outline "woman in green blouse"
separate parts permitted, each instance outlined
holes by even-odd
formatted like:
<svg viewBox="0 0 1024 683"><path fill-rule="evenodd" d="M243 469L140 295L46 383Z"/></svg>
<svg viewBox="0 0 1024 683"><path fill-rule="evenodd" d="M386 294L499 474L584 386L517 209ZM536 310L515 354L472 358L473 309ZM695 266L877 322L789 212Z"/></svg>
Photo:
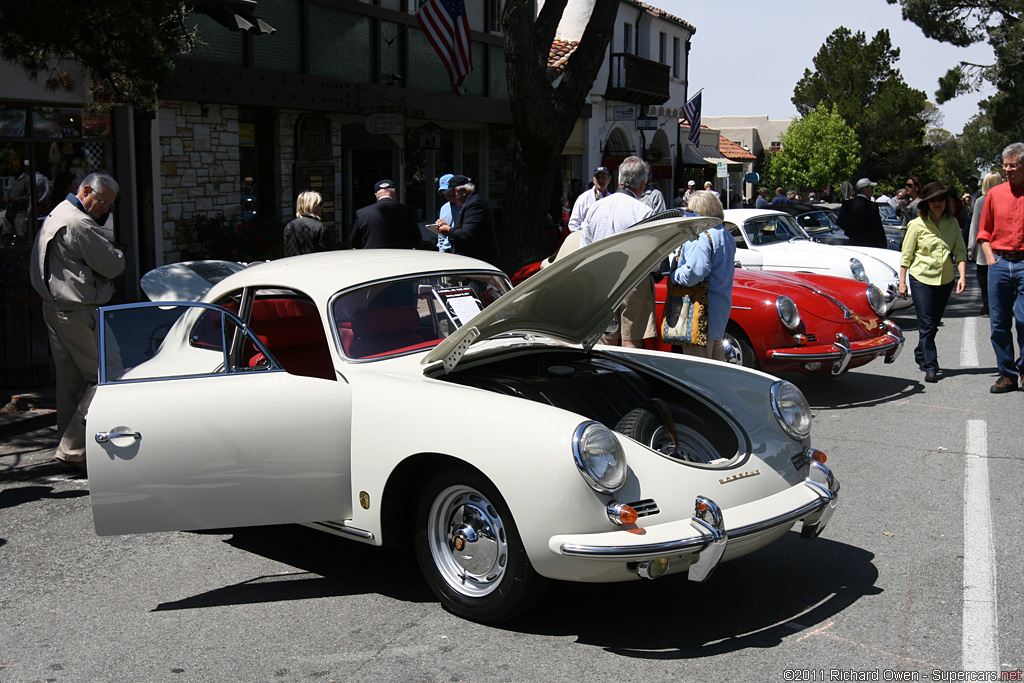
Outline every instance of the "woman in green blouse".
<svg viewBox="0 0 1024 683"><path fill-rule="evenodd" d="M959 294L964 290L966 282L966 248L960 227L955 217L955 205L947 189L938 182L931 182L924 187L916 218L909 223L902 247L899 289L901 297L907 294L908 278L918 323L919 341L914 353L919 366L925 373L925 382L938 382L938 366L935 336L954 285L953 263L957 265L958 277L955 283L955 291Z"/></svg>

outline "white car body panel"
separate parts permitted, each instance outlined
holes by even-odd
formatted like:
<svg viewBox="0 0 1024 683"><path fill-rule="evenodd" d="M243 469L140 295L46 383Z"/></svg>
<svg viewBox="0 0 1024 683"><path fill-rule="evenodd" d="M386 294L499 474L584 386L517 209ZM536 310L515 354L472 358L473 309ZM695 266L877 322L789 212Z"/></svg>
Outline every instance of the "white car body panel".
<svg viewBox="0 0 1024 683"><path fill-rule="evenodd" d="M756 245L752 244L746 230L741 232L746 248L736 248L736 259L744 268L794 272L804 272L822 274L855 280L850 267L850 258L857 258L861 263L868 281L884 293L895 290L899 283L900 253L894 250L866 247L854 247L825 244L803 239ZM784 216L790 218L787 213L766 209L730 209L725 211L726 226L743 226L746 221L765 216ZM896 298L890 302L890 311L911 305L911 299Z"/></svg>
<svg viewBox="0 0 1024 683"><path fill-rule="evenodd" d="M139 432L140 438L112 439L104 444L89 439L88 457L94 519L98 535L287 523L307 519L344 519L351 515L349 412L352 398L346 384L275 372L261 372L99 386L88 416L90 432ZM310 406L322 406L337 417L326 420Z"/></svg>
<svg viewBox="0 0 1024 683"><path fill-rule="evenodd" d="M768 398L777 378L733 365L659 352L592 345L615 306L678 243L715 223L709 219L665 219L578 250L490 305L435 347L390 356L349 359L341 349L331 307L336 295L401 276L456 272L504 275L484 262L435 252L379 250L336 252L296 257L252 266L214 285L201 300L209 305L245 288L288 288L309 297L327 334L334 379L288 374L273 363L224 370L225 353L192 347L188 337L202 311L187 312L176 321L152 358L99 385L88 416L88 433L111 432L130 435L89 440L87 454L96 530L106 534L302 522L372 544L386 543L385 506L415 507L416 501L388 499L408 464L437 459L475 469L491 482L509 508L531 564L542 577L581 581L626 581L638 576L624 561L575 556L563 550L563 544L628 545L661 539L697 543L692 549L672 552L672 571L684 571L706 543L692 525L696 496L706 496L720 506L727 529L775 521L732 542L727 558L753 550L785 533L806 509L817 519L836 496L816 493L798 464L811 442L785 433ZM562 358L623 368L705 415L737 449L708 464L686 462L655 451L625 436L618 436L629 467L626 483L612 494L597 492L583 479L573 455L573 432L593 418L550 403L477 387L466 378L508 361L555 362ZM612 525L606 510L611 501L656 500L661 511L640 519L631 533ZM641 552L647 559L668 556L658 549ZM416 493L425 481L409 482Z"/></svg>

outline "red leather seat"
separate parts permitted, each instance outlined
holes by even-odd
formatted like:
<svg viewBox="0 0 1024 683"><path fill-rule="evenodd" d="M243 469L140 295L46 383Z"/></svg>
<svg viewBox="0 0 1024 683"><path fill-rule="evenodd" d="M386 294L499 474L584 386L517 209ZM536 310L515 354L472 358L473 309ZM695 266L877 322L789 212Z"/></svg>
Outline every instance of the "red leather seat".
<svg viewBox="0 0 1024 683"><path fill-rule="evenodd" d="M391 307L368 308L356 310L353 315L352 324L353 337L348 349L348 355L353 358L363 358L382 354L408 346L413 346L426 341L417 332L419 325L419 313L414 306L395 306Z"/></svg>
<svg viewBox="0 0 1024 683"><path fill-rule="evenodd" d="M329 379L336 379L327 339L319 315L302 315L291 317L273 317L261 320L257 318L257 310L255 304L251 327L256 334L285 370L292 374ZM302 308L287 305L277 306L271 301L257 302L264 305L258 313L293 312ZM258 353L249 360L248 367L254 367L264 359L263 353ZM313 308L310 304L307 310Z"/></svg>

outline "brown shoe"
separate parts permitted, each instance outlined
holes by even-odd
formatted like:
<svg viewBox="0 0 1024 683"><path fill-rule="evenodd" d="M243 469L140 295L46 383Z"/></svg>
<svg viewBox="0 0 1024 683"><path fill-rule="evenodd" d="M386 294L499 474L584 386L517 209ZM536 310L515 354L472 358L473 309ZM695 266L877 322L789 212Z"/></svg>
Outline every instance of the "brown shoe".
<svg viewBox="0 0 1024 683"><path fill-rule="evenodd" d="M85 460L77 461L73 461L56 458L64 468L82 472L87 472L87 464Z"/></svg>
<svg viewBox="0 0 1024 683"><path fill-rule="evenodd" d="M1018 387L1017 379L1003 376L1000 376L996 383L990 387L990 392L998 394L1012 392L1016 391Z"/></svg>

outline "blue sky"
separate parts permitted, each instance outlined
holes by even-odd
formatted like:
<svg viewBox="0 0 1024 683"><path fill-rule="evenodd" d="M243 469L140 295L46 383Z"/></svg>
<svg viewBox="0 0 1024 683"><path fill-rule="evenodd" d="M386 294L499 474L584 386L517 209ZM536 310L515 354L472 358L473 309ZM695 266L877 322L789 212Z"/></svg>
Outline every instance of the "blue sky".
<svg viewBox="0 0 1024 683"><path fill-rule="evenodd" d="M690 92L703 88L703 115L767 115L773 119L787 119L797 115L791 100L794 87L829 34L840 25L865 34L869 42L880 29L888 28L893 45L902 49L897 66L910 87L922 90L933 103L938 77L961 60L985 63L992 62L992 52L986 43L963 49L928 39L915 24L902 20L899 5L890 5L884 0L860 0L854 3L835 0L774 0L770 2L744 0L692 2L687 0L645 0L698 27L692 42L689 70ZM978 102L992 91L960 97L940 107L943 115L942 127L953 133L961 133L964 124L978 111Z"/></svg>

